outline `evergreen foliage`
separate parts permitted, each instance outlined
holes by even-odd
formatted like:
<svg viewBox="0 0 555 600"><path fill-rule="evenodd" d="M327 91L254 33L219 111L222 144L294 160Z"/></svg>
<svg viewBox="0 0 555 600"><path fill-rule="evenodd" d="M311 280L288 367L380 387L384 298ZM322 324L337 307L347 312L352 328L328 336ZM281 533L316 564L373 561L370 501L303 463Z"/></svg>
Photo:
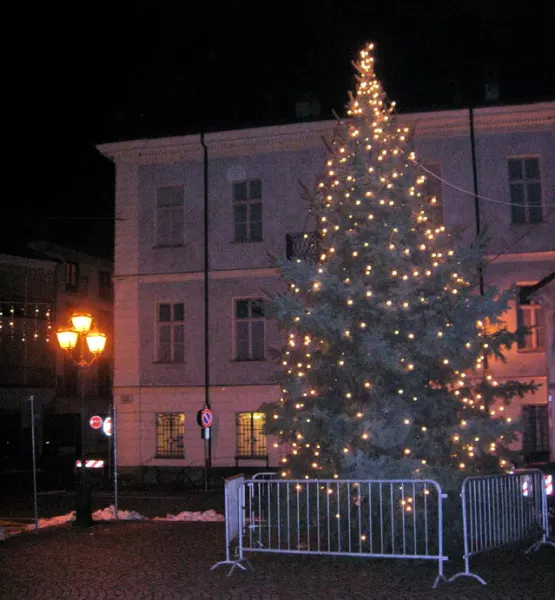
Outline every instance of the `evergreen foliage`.
<svg viewBox="0 0 555 600"><path fill-rule="evenodd" d="M400 124L392 103L388 101L374 70L373 45L366 45L355 64L357 81L356 93L350 97L346 118L339 122L326 165L327 173L312 198L310 209L319 226L319 261L297 260L278 263L290 291L275 296L269 306L286 336L286 345L280 353L282 397L279 402L265 406L268 433L276 435L289 452L282 465L282 476L301 478L342 478L435 477L445 482L451 477L504 470L512 458L507 446L514 439L515 425L503 412L510 400L536 388L516 381L498 383L488 369L517 339L501 319L513 291L478 290L482 245L463 246L444 228L434 207L436 199L426 194L426 177L413 152L409 127Z"/></svg>

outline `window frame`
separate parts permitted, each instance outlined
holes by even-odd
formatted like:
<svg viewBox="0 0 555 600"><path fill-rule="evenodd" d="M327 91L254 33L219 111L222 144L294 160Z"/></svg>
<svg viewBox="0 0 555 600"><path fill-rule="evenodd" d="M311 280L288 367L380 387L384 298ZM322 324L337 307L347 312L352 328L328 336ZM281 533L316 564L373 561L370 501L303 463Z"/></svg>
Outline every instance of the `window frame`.
<svg viewBox="0 0 555 600"><path fill-rule="evenodd" d="M259 176L248 179L244 179L233 181L231 190L232 202L233 241L236 243L246 243L261 242L264 240L263 213L263 203L262 180ZM238 236L238 221L235 209L240 206L244 206L247 212L246 219L246 237L243 239ZM253 222L259 222L252 219L253 206L260 206L260 237L253 238ZM243 184L246 184L246 198L236 199L236 187ZM258 198L252 196L251 187L254 182L258 182L260 189L260 193Z"/></svg>
<svg viewBox="0 0 555 600"><path fill-rule="evenodd" d="M511 225L527 225L540 223L544 222L543 196L542 173L541 161L539 155L523 155L521 156L512 156L506 157L508 190L508 195L510 203L510 219ZM531 205L529 201L529 185L535 183L539 185L539 205L532 205L538 207L540 212L540 220L530 221L530 211ZM524 212L524 221L515 221L515 210L516 203L513 202L512 186L519 184L523 186L523 201L522 205ZM526 178L525 160L536 160L538 169L538 178ZM519 179L511 179L510 170L510 161L520 161L522 177Z"/></svg>
<svg viewBox="0 0 555 600"><path fill-rule="evenodd" d="M268 456L268 437L264 429L266 420L266 414L256 411L241 411L235 413L236 435L236 460L257 460L266 460ZM240 420L246 416L250 417L246 427ZM260 420L260 428L254 425ZM247 452L243 443L248 446Z"/></svg>
<svg viewBox="0 0 555 600"><path fill-rule="evenodd" d="M156 339L154 362L157 364L185 364L185 306L184 302L180 302L160 301L155 304L155 341ZM168 326L170 329L170 337L169 341L170 351L170 360L162 360L161 355L161 328ZM182 360L176 360L176 332L177 327L182 327L182 344L183 348ZM168 305L170 308L170 320L160 321L160 310L163 305ZM175 306L182 306L183 319L175 319Z"/></svg>
<svg viewBox="0 0 555 600"><path fill-rule="evenodd" d="M155 187L154 201L155 205L155 220L154 243L154 248L165 248L180 247L184 245L185 241L185 187L183 183L177 183L175 184L168 184L160 185ZM170 188L181 188L181 203L173 205L170 204L159 206L159 191L163 189L168 189ZM171 230L165 232L165 238L161 239L160 231L161 211L169 212L170 217L168 221ZM174 242L171 227L176 221L175 216L180 214L181 220L181 229L179 242Z"/></svg>
<svg viewBox="0 0 555 600"><path fill-rule="evenodd" d="M550 448L549 427L549 408L548 404L525 404L521 406L521 420L523 425L522 434L522 450L523 454L528 455L534 453L549 453ZM533 425L534 435L530 437L532 421ZM533 444L530 443L530 438L533 438ZM534 413L530 417L527 413Z"/></svg>
<svg viewBox="0 0 555 600"><path fill-rule="evenodd" d="M113 300L113 285L112 274L108 271L99 268L98 273L98 295L99 299L106 300Z"/></svg>
<svg viewBox="0 0 555 600"><path fill-rule="evenodd" d="M65 292L79 292L79 263L72 261L65 261L64 276Z"/></svg>
<svg viewBox="0 0 555 600"><path fill-rule="evenodd" d="M264 308L264 300L258 296L248 297L234 297L232 300L233 344L233 360L236 362L262 362L266 360L266 318L264 315L260 317L252 317L252 302L260 302L262 306L262 311ZM238 322L248 322L248 343L249 349L248 354L249 358L238 358ZM253 358L253 332L252 323L259 322L263 323L262 342L263 356L260 358ZM249 317L237 317L237 303L241 301L249 301L248 309L249 313Z"/></svg>
<svg viewBox="0 0 555 600"><path fill-rule="evenodd" d="M165 412L155 412L155 459L185 459L185 422L186 420L184 412L163 411ZM164 437L164 429L160 433L159 426L159 421L160 417L170 417L170 425L169 432L166 433L166 436L172 436L177 426L177 434L172 437ZM169 450L164 450L165 442L172 440L177 444L177 449L172 451L171 444ZM173 417L178 417L179 421L176 426L173 422ZM179 446L179 441L176 437L181 436L181 449ZM162 444L159 442L162 437Z"/></svg>
<svg viewBox="0 0 555 600"><path fill-rule="evenodd" d="M520 284L516 286L518 291L516 302L516 316L517 328L524 327L524 312L530 313L530 331L520 336L517 345L518 352L545 352L545 324L543 306L539 303L531 300L526 303L522 303L521 299L523 290L531 287L535 284ZM541 335L543 338L543 345L539 339ZM533 340L530 345L527 340Z"/></svg>

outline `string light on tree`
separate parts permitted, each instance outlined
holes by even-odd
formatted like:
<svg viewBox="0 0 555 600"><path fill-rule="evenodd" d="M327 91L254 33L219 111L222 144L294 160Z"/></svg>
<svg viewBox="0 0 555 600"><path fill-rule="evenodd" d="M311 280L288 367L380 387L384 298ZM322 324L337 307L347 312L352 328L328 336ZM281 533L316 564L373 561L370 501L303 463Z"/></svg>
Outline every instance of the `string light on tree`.
<svg viewBox="0 0 555 600"><path fill-rule="evenodd" d="M310 211L319 225L319 261L297 260L280 262L281 273L291 292L274 298L272 305L281 327L289 333L280 359L283 369L283 394L281 400L269 406L269 432L277 435L279 444L289 451L281 473L283 477L394 477L422 477L431 472L477 472L507 467L509 455L507 448L514 433L514 425L499 408L499 399L533 390L535 386L496 381L487 361L516 339L499 318L508 305L509 296L492 291L476 294L477 268L481 258L479 246L462 247L437 218L436 198L426 192L426 181L413 150L411 131L397 116L374 72L373 44L367 44L355 62L356 90L350 96L346 117L338 123L336 137L330 142L325 174L312 195Z"/></svg>

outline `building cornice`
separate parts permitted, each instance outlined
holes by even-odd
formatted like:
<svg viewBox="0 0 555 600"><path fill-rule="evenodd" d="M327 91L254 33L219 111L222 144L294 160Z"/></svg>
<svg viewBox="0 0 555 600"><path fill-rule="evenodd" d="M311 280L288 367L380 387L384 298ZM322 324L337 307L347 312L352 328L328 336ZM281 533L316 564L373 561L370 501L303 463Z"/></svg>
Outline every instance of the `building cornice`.
<svg viewBox="0 0 555 600"><path fill-rule="evenodd" d="M118 274L114 275L114 281L118 281L133 278L140 280L141 283L160 283L181 282L200 281L204 280L204 271L197 271L195 272L169 273L159 274ZM279 277L279 272L277 268L257 268L253 269L239 269L210 271L208 277L209 281L217 280L230 279L258 278L263 277Z"/></svg>
<svg viewBox="0 0 555 600"><path fill-rule="evenodd" d="M544 262L555 261L555 251L545 251L543 252L515 253L511 253L496 255L488 255L484 256L485 263L494 264L512 262Z"/></svg>
<svg viewBox="0 0 555 600"><path fill-rule="evenodd" d="M195 271L193 272L165 273L158 274L142 273L117 273L113 276L115 281L133 278L138 279L143 283L154 283L196 281L204 280L204 271ZM209 280L216 280L246 278L275 277L280 277L279 268L269 267L261 268L231 269L214 270L209 272ZM484 257L486 262L495 259L495 263L520 262L555 262L555 251L550 251L546 252L502 254L498 256L494 255Z"/></svg>
<svg viewBox="0 0 555 600"><path fill-rule="evenodd" d="M39 258L27 257L0 253L0 263L4 264L8 264L25 267L32 267L48 269L55 269L60 262L50 257Z"/></svg>
<svg viewBox="0 0 555 600"><path fill-rule="evenodd" d="M204 138L210 158L235 157L256 154L317 148L325 148L323 139L332 140L337 121L312 122L225 131L206 134ZM200 134L184 136L137 140L97 145L98 150L105 156L116 161L132 161L143 164L189 160L200 160L204 157ZM477 135L485 135L493 133L544 130L555 131L555 101L535 104L474 108L474 126ZM414 129L416 137L438 138L469 134L469 109L400 114L398 119Z"/></svg>

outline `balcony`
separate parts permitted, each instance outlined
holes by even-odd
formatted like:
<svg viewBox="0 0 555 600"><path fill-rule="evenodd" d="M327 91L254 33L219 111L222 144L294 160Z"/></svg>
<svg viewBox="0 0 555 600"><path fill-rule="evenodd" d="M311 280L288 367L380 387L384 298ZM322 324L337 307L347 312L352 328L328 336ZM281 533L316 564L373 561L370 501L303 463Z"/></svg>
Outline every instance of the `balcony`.
<svg viewBox="0 0 555 600"><path fill-rule="evenodd" d="M286 234L286 256L287 260L297 260L295 259L305 260L311 262L317 262L319 254L319 237L317 232L300 232L302 233Z"/></svg>

